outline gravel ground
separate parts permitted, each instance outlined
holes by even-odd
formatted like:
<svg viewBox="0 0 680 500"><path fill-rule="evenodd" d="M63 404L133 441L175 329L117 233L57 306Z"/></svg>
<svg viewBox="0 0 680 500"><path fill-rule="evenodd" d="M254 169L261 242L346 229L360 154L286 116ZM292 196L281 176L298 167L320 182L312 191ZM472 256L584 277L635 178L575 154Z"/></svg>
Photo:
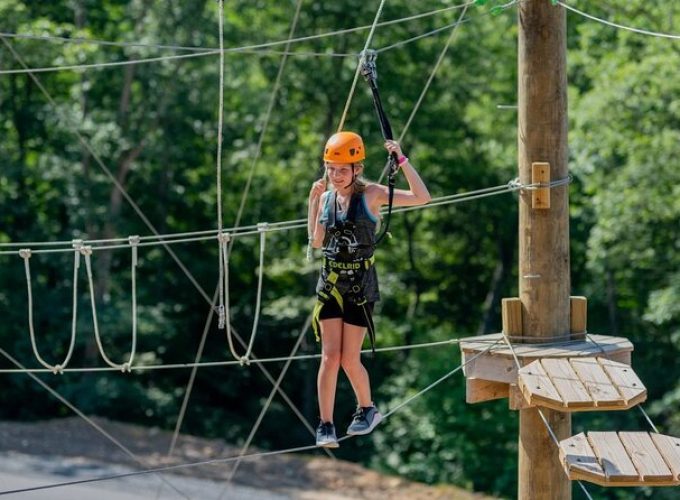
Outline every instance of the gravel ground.
<svg viewBox="0 0 680 500"><path fill-rule="evenodd" d="M171 437L169 432L94 418L96 423L133 453L140 462L135 461L81 419L68 418L34 423L0 422L0 492L39 485L105 476L143 469L208 460L216 458L237 456L240 450L219 440L209 440L185 435L179 437L173 457L166 456ZM205 465L174 470L172 475L164 474L165 479L191 498L218 499L224 490L222 498L264 500L297 499L303 500L396 499L414 500L437 499L463 500L489 498L472 494L450 486L435 487L380 474L349 462L331 459L323 455L284 454L242 462L232 482L227 481L234 464ZM77 487L64 487L27 494L13 494L10 498L51 499L96 498L100 500L124 500L157 498L160 482L157 474L145 474L129 478L91 483ZM165 484L158 498L184 498Z"/></svg>

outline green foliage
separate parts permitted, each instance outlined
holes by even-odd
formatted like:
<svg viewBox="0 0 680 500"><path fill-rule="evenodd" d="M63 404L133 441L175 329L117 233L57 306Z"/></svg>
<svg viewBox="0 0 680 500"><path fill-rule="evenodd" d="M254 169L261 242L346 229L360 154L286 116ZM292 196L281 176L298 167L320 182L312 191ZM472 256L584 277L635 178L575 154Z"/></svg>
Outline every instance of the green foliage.
<svg viewBox="0 0 680 500"><path fill-rule="evenodd" d="M160 233L215 228L218 58L213 56L86 71L61 71L36 74L55 104L25 75L0 76L0 242L103 238L151 233L100 167L108 167ZM680 54L677 43L616 30L569 15L569 46L571 187L572 279L575 294L588 295L590 331L628 336L636 343L635 366L649 387L651 412L661 430L680 435L680 372L676 360L680 346L680 171L675 163L680 154ZM308 187L317 176L323 139L337 127L355 71L356 57L330 57L362 49L368 29L293 45L291 51L326 53L329 57L289 56L258 158L254 157L285 45L272 46L273 53L229 52L225 61L223 186L225 227L234 224L252 168L252 181L240 225L305 218ZM380 346L445 340L499 329L498 302L484 305L488 295L516 296L517 202L512 195L393 216L393 238L377 251L383 298L376 316ZM516 10L496 16L479 0L453 42L402 143L435 197L503 184L516 176L516 112L497 106L516 104ZM503 402L466 405L463 378L459 372L394 413L371 439L346 441L338 455L428 483L449 482L511 498L516 492L516 418ZM88 39L217 47L217 2L87 1L30 2L0 0L4 32ZM138 271L139 335L137 362L146 365L194 362L210 307L164 248L142 247ZM93 373L40 377L87 413L173 429L185 395L189 370L151 370L128 375ZM318 262L305 262L305 229L268 234L262 312L254 349L258 357L285 356L291 351L311 309ZM258 366L199 369L182 431L243 442L272 388ZM70 333L73 254L32 257L36 329L40 352L49 362L59 362L66 353ZM450 32L446 31L379 54L380 87L395 133L402 132ZM385 410L397 406L460 364L456 347L382 354L368 362L376 402ZM99 316L105 351L116 361L129 355L131 330L130 251L95 252L93 259ZM295 2L225 1L225 46L234 47L287 39ZM171 52L153 48L6 38L30 68L156 57ZM17 256L0 256L0 346L26 366L36 367L27 333L24 265ZM260 240L237 238L230 259L231 318L237 333L248 341L254 317ZM357 0L304 3L295 37L371 24L375 5ZM34 419L65 416L70 413L26 375L7 375L0 398L1 418ZM257 446L275 449L311 443L310 433L278 395L254 438ZM377 180L385 158L368 90L359 81L346 124L366 137L368 176ZM616 7L592 6L595 14L637 26L671 32L680 7L635 0ZM312 425L316 424L316 360L292 363L281 386ZM174 251L210 298L217 281L217 243L174 244ZM101 366L94 339L84 269L79 272L77 343L72 366ZM373 45L377 49L456 22L461 10L378 28ZM644 428L645 422L633 411L574 418L574 428ZM386 2L383 20L442 8L442 1ZM211 323L201 360L230 360L225 335ZM335 415L341 429L355 405L350 385L341 374ZM1 68L21 67L4 44L0 48ZM598 498L650 497L647 491L606 493L598 491ZM300 353L319 351L309 333ZM284 363L263 365L274 380ZM94 154L79 142L76 132L92 147Z"/></svg>

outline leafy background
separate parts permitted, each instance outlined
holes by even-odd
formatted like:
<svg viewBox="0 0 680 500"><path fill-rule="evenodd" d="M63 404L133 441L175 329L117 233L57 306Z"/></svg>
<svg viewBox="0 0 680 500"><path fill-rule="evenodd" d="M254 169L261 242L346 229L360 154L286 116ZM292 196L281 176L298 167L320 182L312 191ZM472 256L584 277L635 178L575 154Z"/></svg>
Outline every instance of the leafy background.
<svg viewBox="0 0 680 500"><path fill-rule="evenodd" d="M647 409L662 432L680 436L680 270L680 91L678 42L612 29L570 14L568 18L571 199L571 266L573 293L589 297L589 331L628 337L635 345L634 364L649 390ZM218 57L214 56L94 70L41 73L37 76L55 101L50 103L26 74L0 76L0 242L62 240L148 234L148 230L75 136L81 134L161 233L215 228ZM394 216L393 237L378 253L383 295L376 321L381 346L428 342L500 330L499 297L516 295L517 202L512 194ZM340 120L357 59L298 55L289 57L258 159L256 149L282 55L245 52L226 55L223 181L225 226L233 224L252 164L255 172L240 224L304 218L308 188L318 174L321 146ZM516 8L489 16L491 5L469 7L470 22L462 26L402 144L436 196L502 184L516 176L516 113L497 106L516 102ZM338 456L428 483L448 482L511 498L516 490L516 416L503 401L466 406L462 377L444 382L387 420L371 440L348 441ZM2 32L135 42L217 47L217 3L205 0L62 0L39 2L0 0ZM140 364L193 362L209 308L205 300L161 247L141 249L138 282ZM173 430L188 380L188 370L40 376L86 413ZM306 234L300 231L268 234L262 316L254 348L259 357L288 355L312 306L316 266L304 260ZM201 368L181 431L243 443L272 387L257 368ZM64 356L70 330L72 281L71 255L52 254L32 257L36 329L42 356L54 362ZM381 53L378 63L384 105L398 134L405 124L450 31ZM457 348L384 354L368 361L376 402L388 409L460 364ZM93 255L98 313L109 357L122 360L130 346L130 251L118 250ZM294 1L225 1L225 47L287 39ZM19 257L0 255L0 346L26 366L35 366L27 331L25 279ZM4 38L30 67L94 63L151 57L168 52L148 47L117 47ZM258 261L258 238L238 238L231 257L232 320L236 330L247 338L253 321ZM0 413L3 419L35 420L65 416L70 412L25 375L4 374ZM347 0L336 2L304 1L296 36L371 24L378 2ZM680 5L631 0L576 4L594 14L634 26L677 33ZM309 433L278 396L274 401L253 444L275 450L310 442ZM368 90L360 81L346 124L366 137L369 175L377 179L385 157ZM312 424L316 423L315 361L295 362L281 385ZM217 245L211 242L177 245L173 249L210 296L217 281ZM377 49L454 22L461 11L454 11L377 29L373 46ZM81 269L77 344L73 366L99 366L84 274ZM647 429L638 411L576 415L573 430ZM366 30L292 46L292 51L326 53L356 53L365 43ZM384 20L454 5L452 0L393 1L385 5ZM598 498L673 498L670 490L589 490ZM211 325L203 361L229 359L224 333ZM335 415L339 423L347 421L354 405L350 388L342 374ZM0 48L0 68L21 67L4 43ZM318 352L309 334L301 352ZM275 377L283 365L268 365Z"/></svg>

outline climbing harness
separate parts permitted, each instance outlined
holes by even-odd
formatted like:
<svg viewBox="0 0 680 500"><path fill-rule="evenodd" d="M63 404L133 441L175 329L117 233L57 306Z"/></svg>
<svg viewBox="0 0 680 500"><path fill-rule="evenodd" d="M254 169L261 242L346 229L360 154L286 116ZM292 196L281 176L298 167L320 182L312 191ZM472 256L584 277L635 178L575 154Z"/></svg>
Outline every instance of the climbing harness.
<svg viewBox="0 0 680 500"><path fill-rule="evenodd" d="M327 232L329 236L329 242L324 248L324 252L322 276L323 282L321 290L317 293L317 301L313 311L312 327L317 341L320 341L320 313L325 304L331 300L335 300L340 308L344 312L345 298L360 307L366 321L372 352L375 353L375 330L371 311L368 306L368 301L364 292L364 277L374 264L375 260L372 252L374 245L370 244L362 244L357 241L355 232L356 224L356 214L363 195L354 193L350 201L346 218L340 221L337 215L337 196L336 192L331 192L327 201L328 205L334 207L328 212ZM371 256L362 258L357 255L357 251L362 249L370 249ZM338 287L338 280L346 284L346 290L343 296Z"/></svg>
<svg viewBox="0 0 680 500"><path fill-rule="evenodd" d="M376 50L364 50L361 54L362 61L361 72L371 89L374 106L380 126L383 138L386 140L393 140L393 133L390 124L383 107L378 88L377 81L378 77L376 64L377 54ZM377 246L388 233L393 205L393 200L396 181L396 175L398 171L398 159L396 153L391 153L388 158L389 171L388 176L388 208L385 220L384 227L376 238L374 246Z"/></svg>

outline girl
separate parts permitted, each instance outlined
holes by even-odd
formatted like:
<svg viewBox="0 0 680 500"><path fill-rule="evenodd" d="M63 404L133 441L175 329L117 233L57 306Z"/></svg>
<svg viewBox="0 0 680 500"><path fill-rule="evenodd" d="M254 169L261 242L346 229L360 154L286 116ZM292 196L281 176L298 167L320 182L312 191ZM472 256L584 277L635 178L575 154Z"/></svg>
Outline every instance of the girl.
<svg viewBox="0 0 680 500"><path fill-rule="evenodd" d="M351 383L357 399L357 409L347 431L348 436L369 434L383 418L372 401L368 374L361 362L360 353L367 327L373 345L374 341L372 314L374 303L380 298L373 256L376 230L381 206L388 204L388 187L367 182L361 177L364 167L365 151L362 139L359 135L347 131L334 134L326 143L323 158L331 190L326 191L327 183L325 178L314 182L309 195L308 228L312 247L323 249L324 260L317 286L318 301L314 311L313 325L318 340L320 331L322 342L322 355L317 382L320 416L320 423L316 435L316 446L334 448L339 446L333 422L333 412L338 373L341 365ZM384 145L389 154L395 153L409 186L409 190L394 190L393 206L410 206L426 204L432 199L427 188L397 142L389 140Z"/></svg>

